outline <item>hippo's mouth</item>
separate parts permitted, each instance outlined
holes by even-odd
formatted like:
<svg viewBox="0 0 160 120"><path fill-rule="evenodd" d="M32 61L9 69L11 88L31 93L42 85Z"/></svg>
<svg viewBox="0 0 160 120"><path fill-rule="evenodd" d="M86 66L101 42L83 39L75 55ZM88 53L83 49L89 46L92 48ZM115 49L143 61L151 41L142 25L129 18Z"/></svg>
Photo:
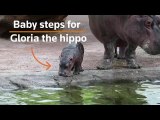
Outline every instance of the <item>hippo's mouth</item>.
<svg viewBox="0 0 160 120"><path fill-rule="evenodd" d="M72 70L68 70L62 71L64 70L61 71L60 69L58 73L60 77L61 76L66 77L71 77L72 76L71 71Z"/></svg>
<svg viewBox="0 0 160 120"><path fill-rule="evenodd" d="M69 74L59 73L59 76L67 77L71 77L71 74Z"/></svg>
<svg viewBox="0 0 160 120"><path fill-rule="evenodd" d="M141 47L144 51L150 54L151 52L149 45L150 42L145 42L147 43L144 43Z"/></svg>

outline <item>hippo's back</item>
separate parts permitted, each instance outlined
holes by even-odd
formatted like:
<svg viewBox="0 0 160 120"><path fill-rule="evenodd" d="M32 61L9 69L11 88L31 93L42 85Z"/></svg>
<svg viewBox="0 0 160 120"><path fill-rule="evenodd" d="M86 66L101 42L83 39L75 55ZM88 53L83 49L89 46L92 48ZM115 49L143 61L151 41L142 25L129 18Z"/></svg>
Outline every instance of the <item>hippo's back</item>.
<svg viewBox="0 0 160 120"><path fill-rule="evenodd" d="M84 52L84 47L82 43L80 42L76 43L68 44L64 49L63 47L62 53L66 55L73 54L77 57L81 56L79 57L83 56Z"/></svg>
<svg viewBox="0 0 160 120"><path fill-rule="evenodd" d="M88 16L89 18L89 23L90 29L95 36L100 42L104 43L105 37L107 36L108 38L112 38L117 36L117 38L120 33L123 27L125 22L127 19L127 15L90 15Z"/></svg>

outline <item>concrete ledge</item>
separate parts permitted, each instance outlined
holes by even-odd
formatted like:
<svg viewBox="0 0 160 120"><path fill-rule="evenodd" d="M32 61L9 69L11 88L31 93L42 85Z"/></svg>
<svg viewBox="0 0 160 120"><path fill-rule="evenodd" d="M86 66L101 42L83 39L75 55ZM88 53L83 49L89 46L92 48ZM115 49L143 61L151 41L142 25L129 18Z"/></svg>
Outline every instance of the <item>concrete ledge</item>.
<svg viewBox="0 0 160 120"><path fill-rule="evenodd" d="M135 82L140 81L151 80L151 81L159 79L160 81L160 67L156 67L154 68L143 68L138 70L128 69L122 69L104 70L91 70L85 71L79 75L74 76L69 78L67 78L56 76L54 78L55 82L56 80L58 84L59 85L61 86L70 84L71 85L86 85L96 83L103 82L107 83L118 82Z"/></svg>
<svg viewBox="0 0 160 120"><path fill-rule="evenodd" d="M122 69L102 70L86 70L83 72L81 74L70 77L64 78L66 77L61 77L56 74L58 74L57 71L43 72L37 72L31 73L29 72L24 74L24 72L17 74L16 72L9 75L5 73L3 73L0 75L1 79L0 84L0 89L3 90L8 90L27 89L36 89L51 88L62 87L70 85L77 85L75 86L83 85L87 85L96 83L100 83L125 82L132 82L148 80L152 81L155 80L160 80L160 67L155 67L153 68L144 68L136 70L134 69Z"/></svg>

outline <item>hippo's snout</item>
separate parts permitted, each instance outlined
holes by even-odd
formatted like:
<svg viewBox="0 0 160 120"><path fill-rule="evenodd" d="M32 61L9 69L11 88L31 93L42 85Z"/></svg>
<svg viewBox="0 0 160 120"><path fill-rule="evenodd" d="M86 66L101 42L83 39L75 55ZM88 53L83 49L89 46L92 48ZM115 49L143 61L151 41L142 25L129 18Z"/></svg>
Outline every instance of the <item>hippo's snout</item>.
<svg viewBox="0 0 160 120"><path fill-rule="evenodd" d="M157 45L156 43L152 43L151 45L151 42L147 42L140 47L146 52L151 55L155 55L160 54L160 49Z"/></svg>
<svg viewBox="0 0 160 120"><path fill-rule="evenodd" d="M151 51L149 47L149 42L146 43L141 46L141 47L144 51L150 54L151 54Z"/></svg>

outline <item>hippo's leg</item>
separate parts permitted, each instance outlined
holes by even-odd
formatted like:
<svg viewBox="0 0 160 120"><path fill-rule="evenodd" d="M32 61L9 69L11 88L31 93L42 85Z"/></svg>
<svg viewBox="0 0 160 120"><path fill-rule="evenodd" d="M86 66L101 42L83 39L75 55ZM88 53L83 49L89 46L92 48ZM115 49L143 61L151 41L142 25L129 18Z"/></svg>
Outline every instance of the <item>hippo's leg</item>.
<svg viewBox="0 0 160 120"><path fill-rule="evenodd" d="M76 75L80 74L81 70L81 64L79 62L75 64L75 68L73 74Z"/></svg>
<svg viewBox="0 0 160 120"><path fill-rule="evenodd" d="M79 62L78 65L79 63L80 72L83 72L85 70L82 68L82 64L83 58L82 61Z"/></svg>
<svg viewBox="0 0 160 120"><path fill-rule="evenodd" d="M139 69L141 67L136 63L135 58L135 51L137 47L137 45L132 45L134 44L129 43L126 49L125 55L127 63L129 68L135 69Z"/></svg>
<svg viewBox="0 0 160 120"><path fill-rule="evenodd" d="M125 53L126 47L122 46L124 47L119 47L119 54L117 55L117 59L125 59Z"/></svg>
<svg viewBox="0 0 160 120"><path fill-rule="evenodd" d="M84 70L82 67L83 57L82 55L80 62L79 60L80 70L80 72L83 72Z"/></svg>
<svg viewBox="0 0 160 120"><path fill-rule="evenodd" d="M80 72L83 72L84 70L81 65L80 67Z"/></svg>
<svg viewBox="0 0 160 120"><path fill-rule="evenodd" d="M71 70L72 72L74 69L74 65Z"/></svg>
<svg viewBox="0 0 160 120"><path fill-rule="evenodd" d="M104 55L104 59L102 61L101 65L97 66L97 69L105 70L110 69L112 68L112 64L114 57L115 53L114 52L114 43L112 42L108 43L105 43L104 46L105 50Z"/></svg>

